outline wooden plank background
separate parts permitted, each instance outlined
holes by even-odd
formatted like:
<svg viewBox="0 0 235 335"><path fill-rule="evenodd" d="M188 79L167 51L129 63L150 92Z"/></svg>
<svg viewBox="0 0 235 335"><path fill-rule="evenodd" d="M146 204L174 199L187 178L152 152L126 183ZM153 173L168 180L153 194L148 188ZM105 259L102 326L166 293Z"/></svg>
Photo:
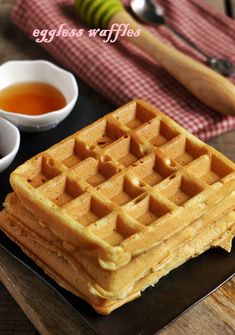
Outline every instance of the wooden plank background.
<svg viewBox="0 0 235 335"><path fill-rule="evenodd" d="M0 334L3 335L34 335L40 333L44 335L91 335L94 333L86 328L78 318L72 308L64 303L54 291L44 285L39 279L0 249L0 285ZM165 335L235 335L235 279L233 279L182 316L165 330L160 334ZM34 59L38 58L51 59L42 49L22 35L9 21L9 11L16 0L0 0L0 64L11 59ZM217 148L235 161L235 130L209 141L210 144ZM205 0L209 3L223 10L223 0ZM85 85L81 84L81 90L89 92L94 99L95 93ZM30 322L27 317L33 322L34 326ZM16 301L21 308L17 307ZM34 327L38 328L38 332Z"/></svg>

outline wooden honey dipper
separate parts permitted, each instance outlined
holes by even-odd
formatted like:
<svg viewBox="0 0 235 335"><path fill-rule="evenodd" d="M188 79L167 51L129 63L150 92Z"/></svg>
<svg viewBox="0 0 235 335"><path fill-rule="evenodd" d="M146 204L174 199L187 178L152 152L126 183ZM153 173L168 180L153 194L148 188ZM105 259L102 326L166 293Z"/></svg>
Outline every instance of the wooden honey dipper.
<svg viewBox="0 0 235 335"><path fill-rule="evenodd" d="M156 37L129 15L119 0L75 0L78 14L83 21L90 26L101 28L110 29L113 24L129 24L129 28L134 30L141 29L141 35L137 38L128 38L128 41L143 51L154 59L189 91L201 101L219 113L226 115L235 115L235 86L228 80L219 74L173 47L166 44Z"/></svg>

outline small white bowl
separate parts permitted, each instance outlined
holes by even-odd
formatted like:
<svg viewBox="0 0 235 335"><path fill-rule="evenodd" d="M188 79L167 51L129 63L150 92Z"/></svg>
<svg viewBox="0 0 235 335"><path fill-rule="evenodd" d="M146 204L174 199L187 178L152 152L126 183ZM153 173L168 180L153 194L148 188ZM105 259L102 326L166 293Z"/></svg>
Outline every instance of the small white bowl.
<svg viewBox="0 0 235 335"><path fill-rule="evenodd" d="M9 61L0 66L0 90L14 84L25 82L42 82L56 87L64 96L67 103L65 107L59 110L40 115L27 115L8 112L0 109L0 115L14 124L21 130L29 132L42 131L55 127L63 120L67 117L72 110L78 97L78 87L75 78L72 73L66 71L47 61L41 60L34 61Z"/></svg>
<svg viewBox="0 0 235 335"><path fill-rule="evenodd" d="M11 164L15 157L19 149L20 141L20 134L18 128L6 120L0 117L0 173L4 170Z"/></svg>

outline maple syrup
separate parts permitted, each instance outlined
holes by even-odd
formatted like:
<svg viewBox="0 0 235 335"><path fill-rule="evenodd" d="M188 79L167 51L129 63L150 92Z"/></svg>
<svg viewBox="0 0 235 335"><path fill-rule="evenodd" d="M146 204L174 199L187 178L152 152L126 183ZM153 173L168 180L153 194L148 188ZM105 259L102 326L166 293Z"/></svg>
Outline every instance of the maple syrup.
<svg viewBox="0 0 235 335"><path fill-rule="evenodd" d="M63 108L66 104L66 100L64 96L58 89L51 85L45 83L39 82L24 82L11 85L1 90L0 91L0 109L6 111L20 114L35 115L39 115L54 111Z"/></svg>

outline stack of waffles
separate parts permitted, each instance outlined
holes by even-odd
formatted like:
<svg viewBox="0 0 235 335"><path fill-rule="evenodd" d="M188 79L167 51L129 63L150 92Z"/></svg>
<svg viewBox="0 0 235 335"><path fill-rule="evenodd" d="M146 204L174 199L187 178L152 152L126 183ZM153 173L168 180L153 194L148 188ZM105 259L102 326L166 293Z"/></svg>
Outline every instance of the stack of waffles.
<svg viewBox="0 0 235 335"><path fill-rule="evenodd" d="M26 162L13 172L10 179L14 192L6 197L5 208L0 215L0 227L13 240L50 276L62 286L90 303L98 313L107 314L127 302L141 295L141 291L157 283L159 279L189 259L197 256L212 247L220 246L230 252L232 239L235 233L235 165L221 154L196 138L159 111L142 101L134 100Z"/></svg>

